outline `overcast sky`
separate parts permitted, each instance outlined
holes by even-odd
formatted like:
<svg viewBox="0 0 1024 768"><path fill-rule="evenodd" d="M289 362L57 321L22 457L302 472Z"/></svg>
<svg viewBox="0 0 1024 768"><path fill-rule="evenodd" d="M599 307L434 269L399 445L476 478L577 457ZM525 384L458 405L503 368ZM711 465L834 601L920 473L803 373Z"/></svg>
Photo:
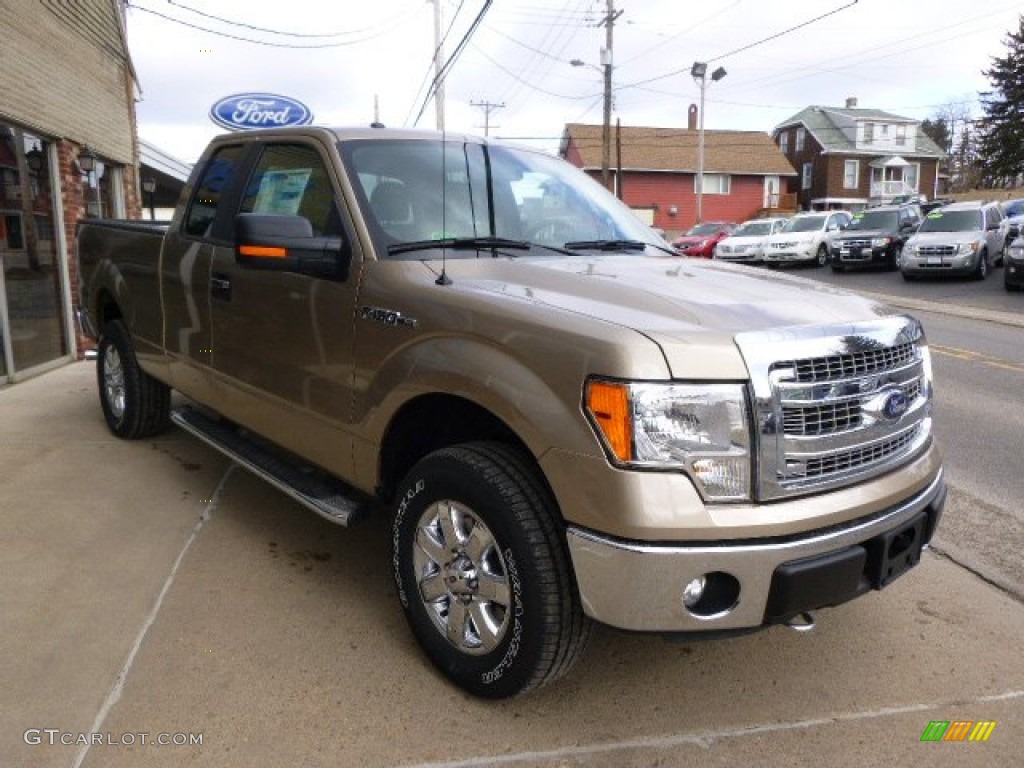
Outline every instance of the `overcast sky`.
<svg viewBox="0 0 1024 768"><path fill-rule="evenodd" d="M848 96L858 97L859 105L923 119L948 103L960 103L979 115L978 92L990 87L983 73L994 56L1004 55L1006 33L1018 28L1021 0L615 0L613 58L614 118L630 126L685 127L688 105L699 102L699 88L688 72L697 59L726 68L727 76L706 88L705 128L767 131L809 104L842 106ZM208 119L209 108L222 97L243 92L270 92L298 99L311 109L317 124L347 125L371 123L377 99L380 120L390 127L436 127L434 102L423 108L434 47L434 5L424 0L132 0L128 13L128 43L143 92L138 111L140 137L187 162L194 162L211 136L223 131ZM490 135L554 149L566 122L602 122L601 50L604 46L606 0L494 0L445 80L446 129L483 134L486 102L496 105L490 112ZM445 56L451 56L485 5L484 0L441 0ZM831 14L790 32L785 30L826 14ZM571 67L572 59L584 60L588 66Z"/></svg>

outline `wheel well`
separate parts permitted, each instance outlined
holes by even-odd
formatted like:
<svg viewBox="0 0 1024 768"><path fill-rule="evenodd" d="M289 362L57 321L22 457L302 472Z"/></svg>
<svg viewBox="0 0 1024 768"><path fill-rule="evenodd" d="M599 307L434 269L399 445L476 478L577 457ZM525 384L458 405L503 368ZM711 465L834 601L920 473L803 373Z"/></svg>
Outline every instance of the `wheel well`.
<svg viewBox="0 0 1024 768"><path fill-rule="evenodd" d="M120 308L114 299L108 292L104 291L97 298L96 329L97 333L101 332L103 327L110 321L121 318L123 316Z"/></svg>
<svg viewBox="0 0 1024 768"><path fill-rule="evenodd" d="M473 441L493 441L505 443L521 450L526 457L532 455L519 437L503 421L481 406L456 396L436 394L421 397L405 405L394 417L382 443L380 458L380 484L378 495L386 502L390 501L397 485L417 461L429 453L447 446Z"/></svg>

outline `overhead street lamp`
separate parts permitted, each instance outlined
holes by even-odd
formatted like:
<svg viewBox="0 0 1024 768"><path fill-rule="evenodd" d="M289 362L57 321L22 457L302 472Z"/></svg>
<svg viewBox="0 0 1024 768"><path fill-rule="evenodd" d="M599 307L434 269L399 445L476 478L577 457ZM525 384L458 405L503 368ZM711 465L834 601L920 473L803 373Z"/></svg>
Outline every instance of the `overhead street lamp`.
<svg viewBox="0 0 1024 768"><path fill-rule="evenodd" d="M601 53L601 68L578 59L570 60L570 65L576 67L586 66L603 72L604 89L603 94L602 147L602 185L610 189L611 127L610 126L612 95L612 70L611 53L608 48L602 48Z"/></svg>
<svg viewBox="0 0 1024 768"><path fill-rule="evenodd" d="M702 206L704 179L704 112L707 66L706 62L694 62L691 68L691 75L700 87L700 98L698 136L698 153L696 214L697 224L702 222ZM719 67L711 73L712 82L716 82L724 78L727 74L725 68Z"/></svg>

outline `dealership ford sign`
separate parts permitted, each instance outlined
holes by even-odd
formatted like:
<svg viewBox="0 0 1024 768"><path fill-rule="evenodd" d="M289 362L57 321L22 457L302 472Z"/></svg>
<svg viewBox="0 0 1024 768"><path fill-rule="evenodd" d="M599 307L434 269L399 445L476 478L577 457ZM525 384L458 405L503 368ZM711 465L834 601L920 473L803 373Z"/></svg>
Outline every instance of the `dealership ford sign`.
<svg viewBox="0 0 1024 768"><path fill-rule="evenodd" d="M209 115L213 122L231 131L302 125L307 125L312 122L313 116L309 108L297 100L278 95L263 93L245 93L226 97L215 103L211 109Z"/></svg>

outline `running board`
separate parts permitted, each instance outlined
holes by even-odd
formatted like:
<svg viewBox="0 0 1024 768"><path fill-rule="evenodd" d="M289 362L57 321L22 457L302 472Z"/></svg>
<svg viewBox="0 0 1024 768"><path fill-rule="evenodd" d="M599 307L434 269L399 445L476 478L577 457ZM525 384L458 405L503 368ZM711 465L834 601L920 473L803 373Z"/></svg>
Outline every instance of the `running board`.
<svg viewBox="0 0 1024 768"><path fill-rule="evenodd" d="M345 526L351 526L369 516L373 506L372 501L340 481L322 471L310 467L280 453L260 442L254 441L237 428L225 422L210 417L193 407L185 406L172 411L171 418L174 423L308 508L330 521Z"/></svg>

